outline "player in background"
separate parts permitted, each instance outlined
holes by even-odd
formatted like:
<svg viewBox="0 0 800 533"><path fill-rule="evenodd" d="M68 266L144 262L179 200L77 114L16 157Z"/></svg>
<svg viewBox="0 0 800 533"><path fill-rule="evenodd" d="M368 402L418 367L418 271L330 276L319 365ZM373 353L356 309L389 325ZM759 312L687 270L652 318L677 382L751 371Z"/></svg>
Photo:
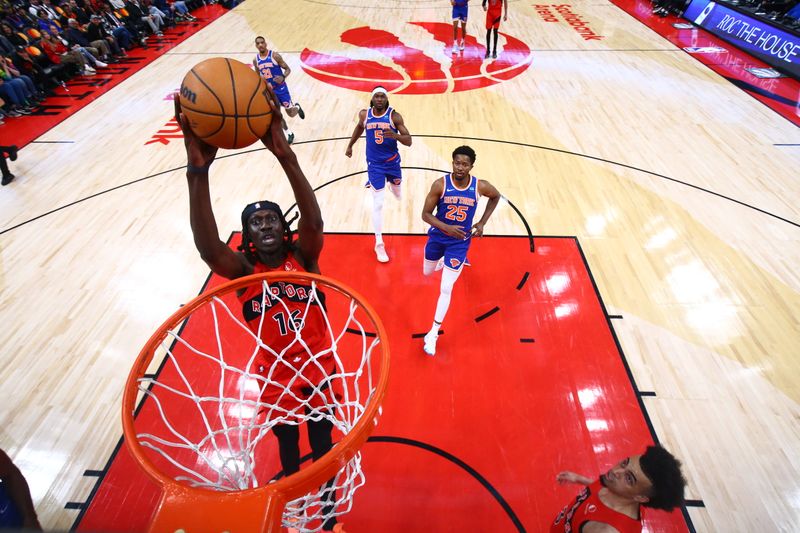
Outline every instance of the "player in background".
<svg viewBox="0 0 800 533"><path fill-rule="evenodd" d="M290 117L299 116L302 120L306 117L299 103L293 102L285 79L291 74L291 69L276 50L269 50L264 37L258 36L255 40L257 51L253 64L256 70L267 82ZM281 124L290 145L294 139L294 133L289 129L285 120L281 115Z"/></svg>
<svg viewBox="0 0 800 533"><path fill-rule="evenodd" d="M456 54L459 50L463 51L465 48L465 40L467 33L466 27L468 16L468 0L450 0L452 7L453 39L452 54ZM461 41L458 40L458 28L460 22L461 28Z"/></svg>
<svg viewBox="0 0 800 533"><path fill-rule="evenodd" d="M500 194L493 185L470 174L476 159L475 151L470 146L460 146L452 152L452 172L434 181L424 203L422 218L430 227L424 253L423 272L427 277L437 270L437 264L443 264L440 287L440 292L431 329L424 337L424 351L429 355L435 355L439 329L449 308L453 286L461 273L473 237L483 236L484 227L500 200ZM479 222L473 224L480 196L487 196L488 202Z"/></svg>
<svg viewBox="0 0 800 533"><path fill-rule="evenodd" d="M494 38L494 45L491 57L496 59L497 55L498 30L500 25L501 15L503 21L507 20L508 10L508 0L483 0L482 6L486 13L486 53L485 57L488 58L490 57L490 38L493 32ZM503 14L503 7L505 7L505 14Z"/></svg>
<svg viewBox="0 0 800 533"><path fill-rule="evenodd" d="M352 157L352 147L364 131L366 131L366 155L368 174L366 186L372 190L373 205L372 218L375 237L375 252L378 261L384 263L389 261L382 235L384 198L387 184L398 201L401 197L402 175L400 165L401 158L398 149L398 142L406 146L412 146L412 137L405 125L403 117L397 111L390 107L386 89L379 86L373 89L369 108L360 110L357 122L345 153L347 157Z"/></svg>

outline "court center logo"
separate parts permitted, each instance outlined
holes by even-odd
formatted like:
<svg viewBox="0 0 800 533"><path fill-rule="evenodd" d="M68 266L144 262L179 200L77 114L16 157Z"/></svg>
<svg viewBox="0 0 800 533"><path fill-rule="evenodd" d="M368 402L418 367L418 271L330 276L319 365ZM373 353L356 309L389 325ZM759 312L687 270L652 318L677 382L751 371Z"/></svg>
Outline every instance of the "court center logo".
<svg viewBox="0 0 800 533"><path fill-rule="evenodd" d="M356 58L318 52L305 48L301 54L302 67L307 74L321 81L340 87L358 91L370 92L376 85L382 85L393 94L435 94L464 91L483 88L509 80L523 73L531 64L532 54L528 46L517 38L502 32L497 59L485 59L486 48L482 41L483 35L467 35L465 50L450 54L453 31L451 24L436 22L410 22L407 24L426 30L431 40L419 49L405 44L401 38L388 31L366 27L353 28L342 33L341 42L359 47Z"/></svg>

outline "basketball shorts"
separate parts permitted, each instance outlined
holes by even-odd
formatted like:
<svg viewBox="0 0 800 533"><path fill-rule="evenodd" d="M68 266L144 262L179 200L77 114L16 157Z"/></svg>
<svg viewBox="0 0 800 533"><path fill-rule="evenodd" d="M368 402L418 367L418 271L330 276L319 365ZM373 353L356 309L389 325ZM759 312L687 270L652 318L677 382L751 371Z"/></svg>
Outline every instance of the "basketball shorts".
<svg viewBox="0 0 800 533"><path fill-rule="evenodd" d="M279 85L274 85L270 84L273 89L273 91L276 95L282 106L286 108L290 107L293 105L291 97L289 91L287 83L283 83Z"/></svg>
<svg viewBox="0 0 800 533"><path fill-rule="evenodd" d="M489 8L486 13L486 29L495 29L499 28L502 15L502 4L498 4L498 7L494 8Z"/></svg>
<svg viewBox="0 0 800 533"><path fill-rule="evenodd" d="M468 17L468 5L466 4L462 6L456 5L452 6L452 21L459 21L466 22Z"/></svg>
<svg viewBox="0 0 800 533"><path fill-rule="evenodd" d="M399 185L402 181L402 175L400 165L400 158L399 156L390 162L372 162L368 161L368 179L365 187L370 187L376 190L380 190L385 187L387 180L395 185Z"/></svg>
<svg viewBox="0 0 800 533"><path fill-rule="evenodd" d="M471 236L464 240L455 239L444 234L432 227L428 234L428 240L425 246L424 253L425 259L429 261L437 261L444 256L444 266L455 271L459 271L462 267L466 260L468 250L471 243Z"/></svg>

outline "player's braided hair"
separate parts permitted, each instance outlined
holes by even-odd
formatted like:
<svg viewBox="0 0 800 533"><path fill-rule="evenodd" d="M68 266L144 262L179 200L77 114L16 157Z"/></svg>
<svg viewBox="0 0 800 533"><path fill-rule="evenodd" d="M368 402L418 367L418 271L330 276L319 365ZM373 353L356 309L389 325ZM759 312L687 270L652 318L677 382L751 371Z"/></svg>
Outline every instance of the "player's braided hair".
<svg viewBox="0 0 800 533"><path fill-rule="evenodd" d="M255 246L250 237L248 226L248 220L251 215L257 211L266 209L276 212L284 229L284 237L283 244L287 250L292 250L294 246L293 240L294 236L294 232L287 221L279 205L267 200L256 202L247 205L242 212L241 216L242 228L242 241L237 249L242 252L247 260L252 264L256 264L259 260Z"/></svg>
<svg viewBox="0 0 800 533"><path fill-rule="evenodd" d="M681 472L681 463L664 448L658 445L647 447L645 454L640 457L640 468L653 484L648 502L641 504L645 506L668 511L683 504L686 481Z"/></svg>

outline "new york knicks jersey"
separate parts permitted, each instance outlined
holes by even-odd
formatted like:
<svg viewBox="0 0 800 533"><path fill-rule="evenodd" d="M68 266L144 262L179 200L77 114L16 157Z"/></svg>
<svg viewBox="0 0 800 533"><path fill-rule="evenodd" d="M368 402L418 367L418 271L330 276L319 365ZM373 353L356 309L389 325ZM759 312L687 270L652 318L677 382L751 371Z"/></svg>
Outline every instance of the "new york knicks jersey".
<svg viewBox="0 0 800 533"><path fill-rule="evenodd" d="M262 77L266 80L273 86L275 85L274 78L278 76L284 76L283 70L278 63L273 60L273 51L269 50L266 58L261 58L260 53L256 53L256 63L258 67L258 70Z"/></svg>
<svg viewBox="0 0 800 533"><path fill-rule="evenodd" d="M455 186L450 173L444 175L444 188L443 193L438 202L436 209L435 217L445 224L458 226L467 234L469 238L479 198L478 187L478 178L470 176L469 186L461 190ZM454 239L437 228L432 226L429 231L430 235L448 239Z"/></svg>
<svg viewBox="0 0 800 533"><path fill-rule="evenodd" d="M383 115L377 116L374 115L371 106L367 111L367 116L364 122L366 133L367 144L366 149L366 160L371 163L400 162L396 139L388 138L383 135L384 130L391 130L397 133L398 131L391 119L393 108L389 106Z"/></svg>

